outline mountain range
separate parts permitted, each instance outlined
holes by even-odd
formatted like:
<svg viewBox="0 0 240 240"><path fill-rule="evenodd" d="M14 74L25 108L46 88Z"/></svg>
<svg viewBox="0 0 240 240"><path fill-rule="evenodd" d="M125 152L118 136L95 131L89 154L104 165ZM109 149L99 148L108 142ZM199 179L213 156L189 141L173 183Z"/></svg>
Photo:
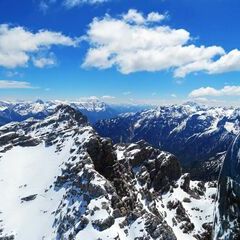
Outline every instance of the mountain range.
<svg viewBox="0 0 240 240"><path fill-rule="evenodd" d="M107 119L97 122L94 126L101 136L110 137L115 143L122 142L134 142L143 139L155 147L164 151L168 151L176 155L179 159L182 165L187 171L191 171L192 177L199 179L217 179L221 164L228 148L237 135L240 131L240 108L227 107L209 107L189 102L188 102L182 105L164 106L135 113L126 113L111 119Z"/></svg>
<svg viewBox="0 0 240 240"><path fill-rule="evenodd" d="M239 129L239 110L235 108L214 108L189 103L179 106L161 107L135 113L123 113L112 119L101 120L93 126L88 122L87 117L71 104L49 104L45 109L39 107L47 104L39 101L35 103L36 108L19 107L18 112L27 117L23 108L29 113L46 113L46 115L34 115L25 119L15 120L0 126L0 240L37 240L41 239L94 240L153 240L198 240L239 239L239 234L239 154L240 150ZM207 171L200 170L201 174L188 173L186 166L191 162L188 157L192 154L193 161L203 162L206 169L221 173L218 182L215 177L207 177ZM194 159L194 151L188 153L187 150L201 144L205 144L201 154L205 148L207 159ZM117 131L118 126L120 135L113 135L113 139L106 137L106 128L110 130L110 126ZM170 142L169 136L178 140L171 145L172 152L163 148ZM185 150L186 160L177 152L179 147L183 152L184 142L188 146ZM147 133L145 139L136 134ZM160 141L155 141L155 137L160 137ZM122 135L125 126L126 135Z"/></svg>
<svg viewBox="0 0 240 240"><path fill-rule="evenodd" d="M147 105L138 105L130 104L126 105L112 104L110 105L97 99L93 98L89 98L87 99L82 99L78 101L61 101L57 100L51 101L35 100L37 101L0 101L0 126L13 121L22 121L32 117L36 119L42 119L51 114L54 110L59 104L67 104L74 108L82 113L87 116L90 123L94 123L100 120L115 117L121 113L132 112L136 112L141 110L151 108Z"/></svg>

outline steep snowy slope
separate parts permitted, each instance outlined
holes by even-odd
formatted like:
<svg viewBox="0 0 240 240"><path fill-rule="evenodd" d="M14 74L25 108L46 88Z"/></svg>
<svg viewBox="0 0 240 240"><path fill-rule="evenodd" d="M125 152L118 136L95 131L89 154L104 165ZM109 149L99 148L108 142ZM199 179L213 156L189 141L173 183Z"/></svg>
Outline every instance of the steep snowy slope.
<svg viewBox="0 0 240 240"><path fill-rule="evenodd" d="M214 229L214 239L217 240L233 239L234 240L240 239L240 173L240 134L236 139L231 146L228 151L222 167L219 179L218 188L217 200L215 208Z"/></svg>
<svg viewBox="0 0 240 240"><path fill-rule="evenodd" d="M226 150L240 130L240 110L232 108L209 107L188 103L180 106L161 107L133 114L124 114L116 118L101 121L96 124L95 128L101 136L110 137L115 143L120 142L132 142L144 139L152 145L161 149L175 154L180 160L184 167L190 167L193 174L198 178L203 179L204 176L212 176L216 179L218 175L220 165ZM207 175L205 170L209 170Z"/></svg>
<svg viewBox="0 0 240 240"><path fill-rule="evenodd" d="M203 239L209 239L211 230L213 199L216 189L214 183L191 182L188 174L182 175L178 160L171 154L153 148L143 141L133 144L112 144L111 140L99 137L88 123L83 115L69 106L63 105L57 107L54 113L43 120L29 119L23 122L6 124L0 128L0 238L5 239L27 240L52 239L85 239L121 239L162 239L166 240Z"/></svg>

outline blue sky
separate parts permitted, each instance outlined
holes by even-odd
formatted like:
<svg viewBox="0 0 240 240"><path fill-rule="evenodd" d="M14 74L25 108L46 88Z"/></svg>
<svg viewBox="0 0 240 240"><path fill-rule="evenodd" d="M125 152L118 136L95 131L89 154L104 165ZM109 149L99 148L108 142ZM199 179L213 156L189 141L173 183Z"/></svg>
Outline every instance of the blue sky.
<svg viewBox="0 0 240 240"><path fill-rule="evenodd" d="M237 105L240 99L240 43L239 18L240 2L236 0L203 0L199 1L183 0L150 0L146 1L136 0L96 0L26 0L22 1L10 0L1 0L0 5L0 89L1 99L68 99L75 100L83 97L96 96L103 100L111 102L131 102L165 104L189 100L193 100L215 104ZM115 29L120 26L120 31Z"/></svg>

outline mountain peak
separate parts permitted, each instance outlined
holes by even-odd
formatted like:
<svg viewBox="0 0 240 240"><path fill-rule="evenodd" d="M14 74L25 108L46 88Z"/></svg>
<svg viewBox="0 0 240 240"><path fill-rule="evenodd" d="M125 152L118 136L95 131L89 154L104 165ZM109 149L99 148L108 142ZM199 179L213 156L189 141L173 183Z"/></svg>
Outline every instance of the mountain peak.
<svg viewBox="0 0 240 240"><path fill-rule="evenodd" d="M197 107L202 107L205 105L201 104L197 103L198 102L191 101L187 101L182 104L182 105L186 106Z"/></svg>
<svg viewBox="0 0 240 240"><path fill-rule="evenodd" d="M44 101L40 99L38 99L34 102L40 104L44 104Z"/></svg>
<svg viewBox="0 0 240 240"><path fill-rule="evenodd" d="M64 120L70 121L72 120L77 122L79 124L85 124L89 121L87 121L87 117L83 115L83 114L72 107L66 104L60 104L62 105L58 105L55 109L55 111L53 115L56 115L59 121L66 121Z"/></svg>

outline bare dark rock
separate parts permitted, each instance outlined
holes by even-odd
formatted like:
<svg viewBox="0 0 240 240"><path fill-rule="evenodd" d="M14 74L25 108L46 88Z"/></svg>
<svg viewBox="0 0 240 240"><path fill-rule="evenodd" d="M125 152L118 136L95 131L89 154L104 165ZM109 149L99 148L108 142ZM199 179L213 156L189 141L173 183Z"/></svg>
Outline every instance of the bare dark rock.
<svg viewBox="0 0 240 240"><path fill-rule="evenodd" d="M88 142L87 142L85 146L90 156L93 161L95 168L97 171L108 179L112 178L111 177L112 167L114 165L116 158L116 156L113 150L113 146L111 140L109 139L93 138Z"/></svg>
<svg viewBox="0 0 240 240"><path fill-rule="evenodd" d="M116 218L122 217L121 211L117 208L113 210L113 217Z"/></svg>
<svg viewBox="0 0 240 240"><path fill-rule="evenodd" d="M81 217L81 218L78 225L75 230L75 234L76 234L80 231L84 229L88 224L89 222L88 218L84 217Z"/></svg>
<svg viewBox="0 0 240 240"><path fill-rule="evenodd" d="M183 199L183 202L190 203L191 201L191 199L186 197Z"/></svg>
<svg viewBox="0 0 240 240"><path fill-rule="evenodd" d="M110 216L109 217L103 220L98 220L92 221L92 225L95 226L93 227L100 231L103 231L111 227L114 223L115 222L114 217Z"/></svg>
<svg viewBox="0 0 240 240"><path fill-rule="evenodd" d="M185 174L181 177L181 181L180 186L185 192L189 192L190 188L190 175L191 174L187 173Z"/></svg>
<svg viewBox="0 0 240 240"><path fill-rule="evenodd" d="M21 201L24 202L30 201L34 200L37 196L37 194L34 194L21 198Z"/></svg>
<svg viewBox="0 0 240 240"><path fill-rule="evenodd" d="M145 227L146 230L153 239L172 240L177 240L177 239L171 228L160 218L155 216L156 215L147 214L146 218Z"/></svg>

